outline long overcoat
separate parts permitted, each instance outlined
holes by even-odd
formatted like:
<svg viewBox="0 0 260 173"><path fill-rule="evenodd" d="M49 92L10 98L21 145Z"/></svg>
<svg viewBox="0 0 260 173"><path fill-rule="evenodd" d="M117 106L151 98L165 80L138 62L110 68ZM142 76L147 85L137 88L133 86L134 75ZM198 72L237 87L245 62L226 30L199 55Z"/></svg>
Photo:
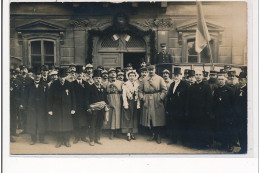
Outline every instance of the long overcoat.
<svg viewBox="0 0 260 173"><path fill-rule="evenodd" d="M72 88L71 83L65 80L64 84L62 85L60 81L56 79L50 87L48 95L48 111L52 111L54 115L50 115L51 117L50 131L63 132L67 132L73 130L73 126L72 117L75 115L71 115L71 110L76 110L75 96L74 91Z"/></svg>
<svg viewBox="0 0 260 173"><path fill-rule="evenodd" d="M42 83L40 83L36 86L37 85L33 83L27 87L26 90L26 97L27 103L26 101L27 113L27 132L30 134L35 134L37 130L37 133L43 133L46 131L46 127L47 117L46 111L44 106L46 101L45 96L46 89L45 91L44 86Z"/></svg>
<svg viewBox="0 0 260 173"><path fill-rule="evenodd" d="M167 92L167 88L163 78L155 74L153 77L147 76L149 77L144 78L143 81L139 87L139 98L143 100L143 107L141 117L141 123L142 125L147 127L151 126L150 121L151 119L153 124L153 126L164 126L165 124L165 115L164 100Z"/></svg>

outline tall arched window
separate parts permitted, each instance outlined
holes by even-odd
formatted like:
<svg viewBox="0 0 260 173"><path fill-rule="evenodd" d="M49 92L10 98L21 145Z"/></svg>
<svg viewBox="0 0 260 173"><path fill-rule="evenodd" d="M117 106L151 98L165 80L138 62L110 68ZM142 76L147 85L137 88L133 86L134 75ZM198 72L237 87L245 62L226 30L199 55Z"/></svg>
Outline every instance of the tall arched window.
<svg viewBox="0 0 260 173"><path fill-rule="evenodd" d="M29 60L31 67L39 66L45 64L43 65L48 65L50 66L55 64L56 60L56 46L55 41L46 39L38 39L36 40L31 40L29 43Z"/></svg>

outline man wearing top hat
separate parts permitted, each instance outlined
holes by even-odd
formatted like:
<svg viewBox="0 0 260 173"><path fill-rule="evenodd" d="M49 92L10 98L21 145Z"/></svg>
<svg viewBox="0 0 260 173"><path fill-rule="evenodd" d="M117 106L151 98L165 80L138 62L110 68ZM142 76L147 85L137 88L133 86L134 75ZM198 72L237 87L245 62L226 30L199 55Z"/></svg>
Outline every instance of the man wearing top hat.
<svg viewBox="0 0 260 173"><path fill-rule="evenodd" d="M215 116L215 139L216 141L221 143L224 148L228 151L232 151L232 147L236 144L236 138L234 128L235 130L234 121L235 123L234 114L234 94L230 87L229 88L226 84L226 77L224 72L219 72L217 77L218 83L218 87L215 91L213 96L213 100L212 109Z"/></svg>
<svg viewBox="0 0 260 173"><path fill-rule="evenodd" d="M182 79L183 81L187 83L188 79L188 73L189 69L185 69L184 71L184 75Z"/></svg>
<svg viewBox="0 0 260 173"><path fill-rule="evenodd" d="M195 73L196 82L192 85L189 86L187 91L186 108L186 113L185 113L191 123L190 122L189 133L189 139L193 146L196 147L202 148L207 147L212 143L210 131L209 133L209 126L211 111L212 96L210 90L209 86L202 81L203 75L202 71L197 70Z"/></svg>
<svg viewBox="0 0 260 173"><path fill-rule="evenodd" d="M19 84L17 80L17 76L18 72L16 70L12 69L10 72L10 142L15 142L15 139L11 136L18 136L17 132L16 134L17 119L19 107L19 100L20 96L19 87L20 87Z"/></svg>
<svg viewBox="0 0 260 173"><path fill-rule="evenodd" d="M69 141L70 139L69 133L73 130L73 127L72 116L75 116L76 104L75 96L74 91L71 85L71 83L66 80L66 69L61 68L58 73L59 79L53 82L53 83L50 87L48 95L48 113L51 119L50 130L56 133L56 138L57 142L56 147L59 148L63 144L67 147L71 146Z"/></svg>
<svg viewBox="0 0 260 173"><path fill-rule="evenodd" d="M168 91L166 98L167 102L166 103L166 111L168 114L168 118L167 123L168 131L170 136L170 140L169 144L176 143L178 139L182 141L182 138L184 134L185 129L184 122L185 105L187 93L187 84L183 81L181 79L181 68L179 67L174 67L174 78L173 76L174 81L171 84Z"/></svg>
<svg viewBox="0 0 260 173"><path fill-rule="evenodd" d="M17 80L19 84L19 90L20 94L19 107L18 126L18 128L24 129L25 130L21 133L25 133L26 132L26 128L27 112L26 114L27 109L25 105L26 101L25 95L26 95L25 91L28 86L33 83L33 79L27 76L28 71L26 66L22 65L20 68L21 72L21 75L17 77Z"/></svg>
<svg viewBox="0 0 260 173"><path fill-rule="evenodd" d="M122 88L123 82L118 80L116 80L116 71L114 68L110 68L108 72L109 78L107 85L105 86L106 92L107 90L108 97L107 97L109 105L108 105L110 109L109 112L109 120L104 128L107 128L111 130L109 138L113 140L113 136L116 135L120 128L121 118L121 111L122 103L121 99L122 95Z"/></svg>
<svg viewBox="0 0 260 173"><path fill-rule="evenodd" d="M89 83L85 81L82 79L83 75L83 66L79 65L76 66L77 79L71 83L75 94L76 112L74 116L72 116L73 122L73 129L74 139L73 143L75 144L79 141L82 140L80 141L88 142L86 138L87 137L87 133L90 123L90 116L87 111L87 110L89 103L88 97L89 87L90 87Z"/></svg>
<svg viewBox="0 0 260 173"><path fill-rule="evenodd" d="M87 64L84 71L83 80L89 83L89 85L92 85L94 82L92 78L93 72L93 68L94 68L92 64Z"/></svg>
<svg viewBox="0 0 260 173"><path fill-rule="evenodd" d="M238 132L238 137L241 149L240 152L242 154L247 153L247 116L248 118L247 113L247 73L245 72L241 72L238 77L239 81L239 88L236 90L235 95L235 107L234 105L235 112L235 116L237 120L236 127L237 125L236 129Z"/></svg>
<svg viewBox="0 0 260 173"><path fill-rule="evenodd" d="M141 124L146 127L150 127L152 131L152 137L148 139L150 141L155 140L159 145L161 142L161 127L166 125L165 124L165 117L164 100L167 92L167 88L163 78L155 74L155 67L154 65L150 65L149 67L148 65L149 76L144 78L143 81L139 87L139 97L143 102L143 107L141 120Z"/></svg>
<svg viewBox="0 0 260 173"><path fill-rule="evenodd" d="M160 44L161 48L161 52L160 52L156 55L156 59L155 64L170 63L172 63L173 62L171 56L167 51L166 53L167 46L166 48L166 43L162 43Z"/></svg>
<svg viewBox="0 0 260 173"><path fill-rule="evenodd" d="M94 84L90 86L89 93L89 104L88 109L87 111L91 113L90 133L89 134L90 142L90 146L94 146L96 144L94 143L102 145L100 141L101 130L102 128L105 116L105 112L108 111L108 106L107 108L108 103L107 96L105 89L102 84L101 71L96 69L97 70L94 70L93 76Z"/></svg>
<svg viewBox="0 0 260 173"><path fill-rule="evenodd" d="M46 106L45 108L46 102L46 93L47 91L42 82L40 82L41 76L41 72L40 68L35 67L37 68L34 68L34 82L27 86L26 91L26 97L27 117L27 130L26 130L31 136L31 141L30 145L34 145L37 141L37 137L39 137L39 142L45 144L47 144L44 139L45 132L46 130L47 121Z"/></svg>
<svg viewBox="0 0 260 173"><path fill-rule="evenodd" d="M196 81L195 76L195 71L193 70L188 70L187 83L188 87L189 86L193 85Z"/></svg>
<svg viewBox="0 0 260 173"><path fill-rule="evenodd" d="M167 88L167 90L168 90L170 86L173 81L174 80L170 79L170 71L168 69L164 69L163 72L163 78L166 84Z"/></svg>

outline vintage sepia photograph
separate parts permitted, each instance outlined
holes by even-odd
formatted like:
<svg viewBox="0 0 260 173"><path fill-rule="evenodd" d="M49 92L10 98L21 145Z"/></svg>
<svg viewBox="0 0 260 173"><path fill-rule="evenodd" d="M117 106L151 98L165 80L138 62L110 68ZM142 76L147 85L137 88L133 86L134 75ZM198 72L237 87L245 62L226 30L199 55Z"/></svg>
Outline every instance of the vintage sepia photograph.
<svg viewBox="0 0 260 173"><path fill-rule="evenodd" d="M10 155L57 155L144 154L210 154L244 156L249 152L248 128L253 125L247 120L254 115L248 113L248 10L248 3L244 1L168 1L144 2L130 1L128 2L10 2Z"/></svg>

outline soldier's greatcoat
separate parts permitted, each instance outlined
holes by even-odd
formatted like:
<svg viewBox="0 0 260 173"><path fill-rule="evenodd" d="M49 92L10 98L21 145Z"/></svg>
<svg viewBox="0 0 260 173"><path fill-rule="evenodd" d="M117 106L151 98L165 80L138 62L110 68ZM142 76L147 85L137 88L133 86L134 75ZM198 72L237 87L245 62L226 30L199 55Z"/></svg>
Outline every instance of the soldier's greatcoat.
<svg viewBox="0 0 260 173"><path fill-rule="evenodd" d="M147 76L149 77L144 78L143 81L139 87L139 98L143 100L143 106L141 118L141 123L142 125L147 127L151 126L150 121L151 119L154 127L159 126L164 126L165 124L165 115L164 100L167 92L167 88L163 78L155 74L153 77Z"/></svg>
<svg viewBox="0 0 260 173"><path fill-rule="evenodd" d="M170 54L166 53L165 54L161 52L158 54L157 54L155 63L157 64L166 63L172 63L173 62Z"/></svg>
<svg viewBox="0 0 260 173"><path fill-rule="evenodd" d="M74 116L75 115L71 115L71 110L76 110L75 96L74 91L72 88L71 83L65 80L63 86L60 81L61 80L57 80L53 82L53 83L50 87L48 97L48 111L53 111L53 115L51 117L50 131L65 132L67 132L73 130L72 116Z"/></svg>

